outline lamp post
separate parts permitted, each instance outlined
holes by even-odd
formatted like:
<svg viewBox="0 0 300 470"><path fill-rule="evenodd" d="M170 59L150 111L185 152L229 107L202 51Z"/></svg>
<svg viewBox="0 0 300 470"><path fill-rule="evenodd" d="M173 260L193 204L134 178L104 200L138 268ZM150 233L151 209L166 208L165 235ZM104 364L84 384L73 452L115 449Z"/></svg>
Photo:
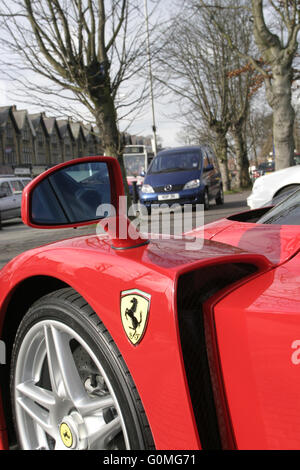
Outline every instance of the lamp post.
<svg viewBox="0 0 300 470"><path fill-rule="evenodd" d="M147 43L148 65L149 70L150 92L151 105L152 113L152 120L153 142L153 150L155 156L157 153L157 139L156 135L155 112L154 105L153 82L152 70L151 61L150 41L149 26L149 18L148 11L147 0L144 0L145 15L146 31Z"/></svg>

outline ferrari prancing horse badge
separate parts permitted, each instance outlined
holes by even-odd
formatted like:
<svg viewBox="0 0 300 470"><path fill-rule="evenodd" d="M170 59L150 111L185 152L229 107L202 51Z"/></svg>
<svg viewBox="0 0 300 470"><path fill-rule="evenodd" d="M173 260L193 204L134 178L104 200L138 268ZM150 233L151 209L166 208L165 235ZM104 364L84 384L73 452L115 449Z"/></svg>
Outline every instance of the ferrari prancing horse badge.
<svg viewBox="0 0 300 470"><path fill-rule="evenodd" d="M121 302L120 306L122 323L125 332L128 338L133 345L137 345L141 341L146 329L150 307L151 295L143 292L137 289L130 290L121 292Z"/></svg>

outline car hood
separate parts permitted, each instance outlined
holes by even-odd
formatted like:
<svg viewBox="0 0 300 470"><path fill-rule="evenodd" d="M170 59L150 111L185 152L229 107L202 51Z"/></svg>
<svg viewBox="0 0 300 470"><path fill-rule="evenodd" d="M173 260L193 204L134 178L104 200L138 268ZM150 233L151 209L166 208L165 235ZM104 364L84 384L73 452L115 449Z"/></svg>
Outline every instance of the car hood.
<svg viewBox="0 0 300 470"><path fill-rule="evenodd" d="M295 166L276 171L269 174L264 175L258 178L255 182L255 186L259 186L263 185L266 190L267 190L269 186L271 191L274 188L269 185L278 185L280 187L286 186L287 184L298 183L300 182L300 165Z"/></svg>
<svg viewBox="0 0 300 470"><path fill-rule="evenodd" d="M170 184L174 185L181 184L183 185L190 181L194 179L200 179L201 174L201 170L191 170L189 171L180 171L174 172L160 173L150 174L145 177L144 183L155 187Z"/></svg>
<svg viewBox="0 0 300 470"><path fill-rule="evenodd" d="M223 219L205 226L201 229L194 232L197 236L231 245L239 248L248 252L264 255L271 263L277 265L286 261L296 254L300 249L300 231L299 226L287 226L239 222L226 219Z"/></svg>

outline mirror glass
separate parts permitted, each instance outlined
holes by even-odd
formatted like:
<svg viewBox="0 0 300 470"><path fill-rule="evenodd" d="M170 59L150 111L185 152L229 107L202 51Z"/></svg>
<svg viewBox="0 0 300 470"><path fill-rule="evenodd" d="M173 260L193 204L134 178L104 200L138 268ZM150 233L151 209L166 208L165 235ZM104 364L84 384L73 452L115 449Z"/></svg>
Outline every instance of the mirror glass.
<svg viewBox="0 0 300 470"><path fill-rule="evenodd" d="M60 169L43 180L33 189L31 201L31 221L37 225L65 225L91 221L98 219L97 210L101 204L111 204L111 198L110 179L107 162L86 162L67 166Z"/></svg>

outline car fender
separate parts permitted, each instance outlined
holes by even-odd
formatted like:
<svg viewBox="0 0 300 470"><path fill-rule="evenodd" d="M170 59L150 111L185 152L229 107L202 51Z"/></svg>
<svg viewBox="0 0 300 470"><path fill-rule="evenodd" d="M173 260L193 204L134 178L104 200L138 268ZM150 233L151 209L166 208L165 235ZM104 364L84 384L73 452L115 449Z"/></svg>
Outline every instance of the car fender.
<svg viewBox="0 0 300 470"><path fill-rule="evenodd" d="M121 255L114 259L101 252L101 260L95 259L95 253L61 249L44 249L32 255L26 254L19 257L0 272L0 298L4 300L1 305L1 321L3 325L6 308L15 289L24 281L35 276L46 276L61 280L79 293L99 316L113 338L125 361L140 394L158 448L180 447L194 449L200 447L188 394L178 339L173 293L174 283L171 278L134 261L130 262ZM120 313L120 292L135 288L151 295L151 304L147 330L141 343L137 346L130 344L123 330ZM171 437L168 422L161 420L162 408L173 416L174 425ZM176 384L176 389L170 388L169 384ZM158 311L158 316L152 313Z"/></svg>

